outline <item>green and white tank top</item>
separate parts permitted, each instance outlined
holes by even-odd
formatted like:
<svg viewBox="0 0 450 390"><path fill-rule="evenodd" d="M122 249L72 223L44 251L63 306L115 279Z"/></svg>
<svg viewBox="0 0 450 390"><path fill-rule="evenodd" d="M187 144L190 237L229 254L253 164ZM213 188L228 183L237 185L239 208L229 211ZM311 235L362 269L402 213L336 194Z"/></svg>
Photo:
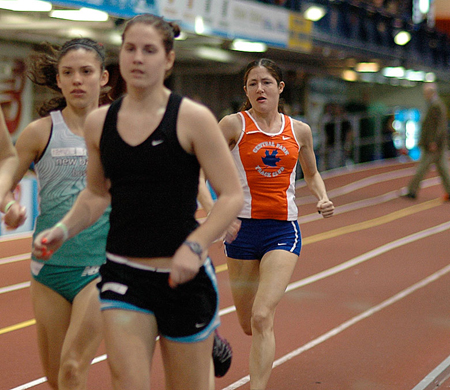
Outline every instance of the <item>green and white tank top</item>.
<svg viewBox="0 0 450 390"><path fill-rule="evenodd" d="M38 184L39 209L34 236L46 229L50 228L64 217L72 207L80 191L84 189L86 185L87 151L84 138L71 132L66 124L60 111L50 112L52 120L52 129L47 146L39 162L35 164ZM65 242L61 248L55 252L47 264L66 266L90 266L101 265L105 259L105 253L106 239L109 228L109 207L104 215L92 226Z"/></svg>

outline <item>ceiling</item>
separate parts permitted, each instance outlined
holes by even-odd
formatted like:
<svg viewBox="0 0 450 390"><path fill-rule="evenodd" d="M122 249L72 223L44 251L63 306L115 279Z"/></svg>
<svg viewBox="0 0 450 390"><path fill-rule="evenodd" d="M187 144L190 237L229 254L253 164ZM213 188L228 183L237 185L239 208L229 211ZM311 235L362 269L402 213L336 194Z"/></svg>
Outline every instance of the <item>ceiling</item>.
<svg viewBox="0 0 450 390"><path fill-rule="evenodd" d="M74 22L50 18L47 13L31 13L0 10L0 40L7 42L39 43L45 41L61 45L65 40L78 36L88 36L103 43L112 56L109 58L116 58L120 43L120 31L123 20L112 17L106 22ZM310 53L295 52L277 48L269 48L264 56L272 58L278 62L282 67L296 69L300 66L303 71L313 73L324 73L337 76L341 74L343 69L353 65L357 62L378 59L381 65L395 65L395 56L383 55L379 52L372 52L362 49L358 50L348 47L336 45L327 45L315 44ZM191 73L237 73L241 68L256 56L251 53L236 52L229 49L230 43L227 39L187 34L187 39L176 42L177 62L182 64L181 68L182 72ZM450 0L435 0L437 14L435 18L450 18ZM221 55L227 57L220 61L216 61ZM207 57L212 56L215 61ZM177 66L177 72L181 67Z"/></svg>

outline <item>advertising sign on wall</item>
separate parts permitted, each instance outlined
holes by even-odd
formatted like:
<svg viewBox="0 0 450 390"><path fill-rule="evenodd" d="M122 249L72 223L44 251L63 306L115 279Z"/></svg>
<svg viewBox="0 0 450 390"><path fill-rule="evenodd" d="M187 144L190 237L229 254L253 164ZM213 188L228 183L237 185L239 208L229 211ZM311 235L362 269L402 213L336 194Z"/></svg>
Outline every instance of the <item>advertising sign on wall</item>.
<svg viewBox="0 0 450 390"><path fill-rule="evenodd" d="M100 10L119 17L129 18L141 13L148 13L159 14L159 10L157 6L157 0L82 0L84 1L76 0L64 0L62 1L51 1L51 3L71 7L89 7Z"/></svg>
<svg viewBox="0 0 450 390"><path fill-rule="evenodd" d="M238 38L261 41L274 46L287 47L289 43L293 49L307 50L307 37L311 31L311 25L303 21L301 14L296 14L294 19L291 18L292 12L284 8L256 2L237 0L87 0L83 1L75 0L65 0L63 1L52 1L52 3L69 6L83 6L90 7L104 11L116 16L127 18L144 12L160 15L169 20L175 20L184 28L194 32L227 37L232 39Z"/></svg>

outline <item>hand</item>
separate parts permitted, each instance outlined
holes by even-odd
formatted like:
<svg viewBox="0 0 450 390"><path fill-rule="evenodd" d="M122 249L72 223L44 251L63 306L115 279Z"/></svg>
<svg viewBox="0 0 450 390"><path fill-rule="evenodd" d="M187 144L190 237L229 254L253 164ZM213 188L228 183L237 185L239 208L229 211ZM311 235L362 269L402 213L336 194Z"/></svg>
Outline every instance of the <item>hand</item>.
<svg viewBox="0 0 450 390"><path fill-rule="evenodd" d="M225 234L225 239L224 237L225 242L230 243L235 240L240 229L241 225L241 221L238 219L234 220L227 229L226 233Z"/></svg>
<svg viewBox="0 0 450 390"><path fill-rule="evenodd" d="M328 218L333 216L335 207L333 203L329 200L323 200L318 202L316 207L317 207L318 212L324 217L322 218Z"/></svg>
<svg viewBox="0 0 450 390"><path fill-rule="evenodd" d="M13 230L23 225L27 217L26 213L26 209L23 205L22 207L19 202L14 202L10 208L9 206L8 212L4 215L3 219L6 226L7 230Z"/></svg>
<svg viewBox="0 0 450 390"><path fill-rule="evenodd" d="M33 243L33 247L32 254L37 258L43 260L49 260L55 251L61 247L65 240L65 233L63 229L59 227L53 227L53 228L45 230L38 234Z"/></svg>
<svg viewBox="0 0 450 390"><path fill-rule="evenodd" d="M181 245L176 252L172 260L171 271L169 277L169 283L170 287L175 288L179 285L187 282L191 280L196 276L198 272L200 267L204 263L199 258L199 256L192 252L190 248L185 245ZM206 257L206 254L203 255L203 261Z"/></svg>

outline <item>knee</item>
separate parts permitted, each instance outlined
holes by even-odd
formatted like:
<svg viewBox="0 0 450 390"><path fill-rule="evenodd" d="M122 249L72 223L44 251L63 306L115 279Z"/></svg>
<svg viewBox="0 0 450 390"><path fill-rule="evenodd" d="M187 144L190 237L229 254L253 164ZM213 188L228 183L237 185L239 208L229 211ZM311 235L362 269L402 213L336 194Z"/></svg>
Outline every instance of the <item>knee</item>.
<svg viewBox="0 0 450 390"><path fill-rule="evenodd" d="M77 360L73 359L69 359L62 363L60 368L59 377L59 383L62 388L79 388L82 381L82 374L80 364Z"/></svg>
<svg viewBox="0 0 450 390"><path fill-rule="evenodd" d="M252 328L254 332L263 333L270 331L272 331L273 327L273 313L272 313L268 310L257 310L252 314L251 327Z"/></svg>

